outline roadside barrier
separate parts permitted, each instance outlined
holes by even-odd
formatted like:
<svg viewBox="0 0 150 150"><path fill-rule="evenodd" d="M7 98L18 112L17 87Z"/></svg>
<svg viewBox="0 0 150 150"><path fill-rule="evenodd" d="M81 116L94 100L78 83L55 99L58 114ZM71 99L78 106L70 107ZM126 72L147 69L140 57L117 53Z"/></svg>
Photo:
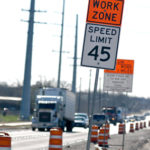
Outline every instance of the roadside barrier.
<svg viewBox="0 0 150 150"><path fill-rule="evenodd" d="M146 128L146 122L144 122L144 128Z"/></svg>
<svg viewBox="0 0 150 150"><path fill-rule="evenodd" d="M98 144L99 146L104 147L108 147L108 136L106 132L105 134L105 129L103 128L99 130Z"/></svg>
<svg viewBox="0 0 150 150"><path fill-rule="evenodd" d="M63 132L61 128L52 128L50 131L50 135L49 146L49 150L62 150L62 136Z"/></svg>
<svg viewBox="0 0 150 150"><path fill-rule="evenodd" d="M8 133L2 132L0 132L0 150L11 150L11 138Z"/></svg>
<svg viewBox="0 0 150 150"><path fill-rule="evenodd" d="M120 123L119 125L118 134L124 134L125 132L125 124Z"/></svg>
<svg viewBox="0 0 150 150"><path fill-rule="evenodd" d="M91 142L96 143L97 143L98 139L98 126L96 125L92 125L91 134Z"/></svg>
<svg viewBox="0 0 150 150"><path fill-rule="evenodd" d="M134 132L134 124L132 122L130 125L130 132Z"/></svg>
<svg viewBox="0 0 150 150"><path fill-rule="evenodd" d="M144 123L140 122L140 129L143 129L143 124Z"/></svg>
<svg viewBox="0 0 150 150"><path fill-rule="evenodd" d="M140 124L136 123L135 128L135 130L139 130L139 125Z"/></svg>

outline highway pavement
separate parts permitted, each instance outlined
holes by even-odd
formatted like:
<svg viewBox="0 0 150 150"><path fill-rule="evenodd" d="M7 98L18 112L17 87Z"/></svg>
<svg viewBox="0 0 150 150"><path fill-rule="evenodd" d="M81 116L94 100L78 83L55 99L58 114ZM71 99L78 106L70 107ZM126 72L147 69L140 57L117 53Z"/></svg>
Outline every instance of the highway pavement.
<svg viewBox="0 0 150 150"><path fill-rule="evenodd" d="M19 123L1 124L0 127L0 131L3 132L7 132L11 136L12 142L12 150L48 150L50 133L49 131L40 132L38 131L32 131L30 127L31 126L31 122L22 122L24 123ZM86 149L86 145L88 132L88 129L74 127L73 132L63 132L63 144L64 150L81 150L79 148L83 148L81 149L82 150ZM120 142L115 144L122 144L122 135L118 135L118 128L119 124L118 124L115 126L111 124L110 125L110 135L111 139L109 141L110 145L114 144L115 138L117 142L118 141L120 140ZM147 128L140 131L136 131L135 133L131 134L129 131L131 122L126 123L126 130L125 141L127 141L128 137L127 135L131 135L130 138L131 136L134 140L134 135L135 137L137 133L138 137L142 131L141 135L145 133L142 133L145 131L148 133L150 128L148 125L148 121L150 120L150 117L147 117L145 121L146 121L147 125ZM95 149L95 146L97 145L91 144L91 150ZM119 150L119 146L118 149L110 149L109 147L109 150ZM147 135L147 139L150 134L148 134ZM123 149L126 150L132 150L130 149ZM135 142L131 143L134 145ZM134 122L133 122L134 124L136 123ZM143 136L141 136L141 137L145 137ZM113 146L110 147L113 148ZM148 141L147 144L148 146ZM141 149L144 150L146 149Z"/></svg>

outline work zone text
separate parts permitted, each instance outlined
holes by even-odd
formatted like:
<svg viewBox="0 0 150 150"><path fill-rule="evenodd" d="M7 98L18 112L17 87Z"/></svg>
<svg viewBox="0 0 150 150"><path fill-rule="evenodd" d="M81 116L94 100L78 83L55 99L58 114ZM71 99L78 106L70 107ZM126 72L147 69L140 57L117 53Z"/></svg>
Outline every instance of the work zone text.
<svg viewBox="0 0 150 150"><path fill-rule="evenodd" d="M90 0L88 9L87 22L99 23L106 24L115 25L120 26L121 24L122 13L123 9L123 5L124 1L122 0L117 1L119 0Z"/></svg>

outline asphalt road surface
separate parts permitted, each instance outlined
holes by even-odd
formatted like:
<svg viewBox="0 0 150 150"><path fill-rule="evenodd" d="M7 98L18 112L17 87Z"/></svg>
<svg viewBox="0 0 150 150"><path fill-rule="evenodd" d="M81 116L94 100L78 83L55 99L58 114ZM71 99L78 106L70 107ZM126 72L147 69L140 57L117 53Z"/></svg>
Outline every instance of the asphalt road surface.
<svg viewBox="0 0 150 150"><path fill-rule="evenodd" d="M147 127L131 133L129 131L131 121L126 124L126 132L125 136L124 147L122 147L123 139L123 135L118 134L118 123L117 126L110 125L110 139L108 139L108 146L109 144L108 150L150 150L150 127L148 126L148 122L150 119L150 117L145 120L147 123ZM12 150L48 150L49 140L50 133L45 131L46 132L33 131L30 129L8 129L1 127L0 131L4 131L10 134L10 135L12 139ZM73 132L64 132L63 135L63 150L86 150L87 138L88 133L88 129L80 128L75 128L74 127ZM96 150L97 144L90 144L90 150ZM98 149L102 149L99 146ZM135 121L134 124L135 126Z"/></svg>

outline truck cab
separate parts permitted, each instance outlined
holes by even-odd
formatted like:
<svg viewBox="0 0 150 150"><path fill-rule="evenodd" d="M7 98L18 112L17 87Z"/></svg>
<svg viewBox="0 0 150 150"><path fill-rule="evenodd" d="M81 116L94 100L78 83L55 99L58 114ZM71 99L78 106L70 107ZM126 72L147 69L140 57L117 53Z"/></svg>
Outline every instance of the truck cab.
<svg viewBox="0 0 150 150"><path fill-rule="evenodd" d="M48 130L53 127L57 127L60 122L62 121L63 109L63 97L59 96L44 96L38 95L36 101L36 105L33 119L32 120L32 130L35 130L37 127L39 131L44 131L46 129Z"/></svg>
<svg viewBox="0 0 150 150"><path fill-rule="evenodd" d="M110 107L105 107L102 109L103 113L105 113L109 118L110 123L111 123L115 125L118 123L116 122L118 122L122 123L123 121L123 115L122 108L116 107L112 107L114 106Z"/></svg>

